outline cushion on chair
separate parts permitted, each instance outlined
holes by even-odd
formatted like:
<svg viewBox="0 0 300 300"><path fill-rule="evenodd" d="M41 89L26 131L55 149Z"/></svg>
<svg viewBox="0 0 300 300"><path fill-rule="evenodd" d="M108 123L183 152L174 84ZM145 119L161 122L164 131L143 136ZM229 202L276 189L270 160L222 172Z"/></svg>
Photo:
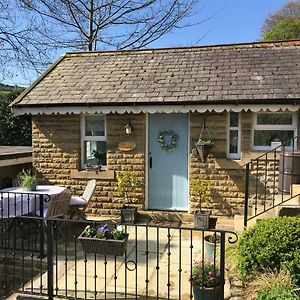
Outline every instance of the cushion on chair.
<svg viewBox="0 0 300 300"><path fill-rule="evenodd" d="M85 200L79 196L71 196L71 198L69 204L70 206L75 205L73 206L79 205L84 206L82 205L86 205L87 201L86 203L86 200Z"/></svg>
<svg viewBox="0 0 300 300"><path fill-rule="evenodd" d="M89 181L88 181L87 185L83 194L81 197L85 200L86 200L86 203L89 202L93 195L96 188L96 180L94 179Z"/></svg>

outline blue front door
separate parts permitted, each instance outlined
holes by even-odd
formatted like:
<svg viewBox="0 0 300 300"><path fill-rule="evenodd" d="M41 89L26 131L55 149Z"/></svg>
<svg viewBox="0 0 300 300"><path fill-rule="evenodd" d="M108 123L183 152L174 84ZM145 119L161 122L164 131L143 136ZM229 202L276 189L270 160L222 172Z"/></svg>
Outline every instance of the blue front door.
<svg viewBox="0 0 300 300"><path fill-rule="evenodd" d="M172 210L188 210L188 114L150 114L149 119L149 164L148 199L148 205L149 209Z"/></svg>

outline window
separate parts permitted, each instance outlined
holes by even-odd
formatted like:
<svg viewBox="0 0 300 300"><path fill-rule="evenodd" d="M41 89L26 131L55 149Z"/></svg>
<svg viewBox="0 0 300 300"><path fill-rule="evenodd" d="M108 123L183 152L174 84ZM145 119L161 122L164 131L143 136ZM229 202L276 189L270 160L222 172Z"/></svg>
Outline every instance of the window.
<svg viewBox="0 0 300 300"><path fill-rule="evenodd" d="M98 161L94 156L94 152L97 151L100 155L100 161L102 166L106 166L107 141L106 132L106 119L104 115L82 115L81 120L81 167L85 169L87 165L98 165Z"/></svg>
<svg viewBox="0 0 300 300"><path fill-rule="evenodd" d="M287 112L273 113L265 112L255 113L254 116L252 142L253 150L268 150L272 148L272 142L279 142L283 143L288 141L297 135L297 113Z"/></svg>
<svg viewBox="0 0 300 300"><path fill-rule="evenodd" d="M240 157L240 113L236 112L229 112L228 115L228 147L227 156L228 158L239 159Z"/></svg>

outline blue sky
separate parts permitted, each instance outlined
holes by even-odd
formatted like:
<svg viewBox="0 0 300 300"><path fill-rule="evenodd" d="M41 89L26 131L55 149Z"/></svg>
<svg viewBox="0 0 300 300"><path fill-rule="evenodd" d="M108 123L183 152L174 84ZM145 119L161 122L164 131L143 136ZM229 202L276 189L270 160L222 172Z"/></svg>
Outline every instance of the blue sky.
<svg viewBox="0 0 300 300"><path fill-rule="evenodd" d="M193 10L193 16L182 23L200 23L194 26L176 30L163 37L159 40L148 46L151 48L181 46L205 45L226 44L260 41L260 29L266 17L283 6L288 0L201 0L199 5ZM26 86L38 76L35 74L28 81L20 75L13 79L5 82L11 84L17 84ZM56 53L56 58L64 53Z"/></svg>
<svg viewBox="0 0 300 300"><path fill-rule="evenodd" d="M192 45L199 40L198 45L209 45L235 43L252 42L260 40L260 30L265 18L273 12L278 10L288 1L284 0L202 0L196 11L200 11L189 21L196 22L209 18L205 22L194 27L190 27L183 30L176 31L164 37L159 41L155 42L152 46L156 47L179 46L185 46Z"/></svg>

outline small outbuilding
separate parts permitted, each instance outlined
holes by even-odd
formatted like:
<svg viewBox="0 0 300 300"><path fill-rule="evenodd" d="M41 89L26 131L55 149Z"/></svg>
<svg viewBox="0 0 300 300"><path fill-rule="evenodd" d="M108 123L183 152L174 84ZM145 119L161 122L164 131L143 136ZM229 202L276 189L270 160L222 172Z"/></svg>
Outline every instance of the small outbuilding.
<svg viewBox="0 0 300 300"><path fill-rule="evenodd" d="M97 179L96 192L87 209L90 214L117 214L123 203L117 194L117 174L121 171L131 171L137 176L139 184L135 192L130 194L131 202L141 210L158 210L193 211L198 208L198 199L189 195L189 183L192 178L199 178L212 183L210 206L215 214L228 215L239 213L243 206L244 196L244 164L282 142L288 141L298 135L300 98L300 40L287 41L160 49L67 53L57 61L14 101L12 108L15 114L32 114L33 165L44 180L70 188L73 193L80 194L89 179ZM212 140L214 145L207 159L201 160L195 145L199 138ZM92 168L95 163L95 153L100 154L101 171Z"/></svg>

